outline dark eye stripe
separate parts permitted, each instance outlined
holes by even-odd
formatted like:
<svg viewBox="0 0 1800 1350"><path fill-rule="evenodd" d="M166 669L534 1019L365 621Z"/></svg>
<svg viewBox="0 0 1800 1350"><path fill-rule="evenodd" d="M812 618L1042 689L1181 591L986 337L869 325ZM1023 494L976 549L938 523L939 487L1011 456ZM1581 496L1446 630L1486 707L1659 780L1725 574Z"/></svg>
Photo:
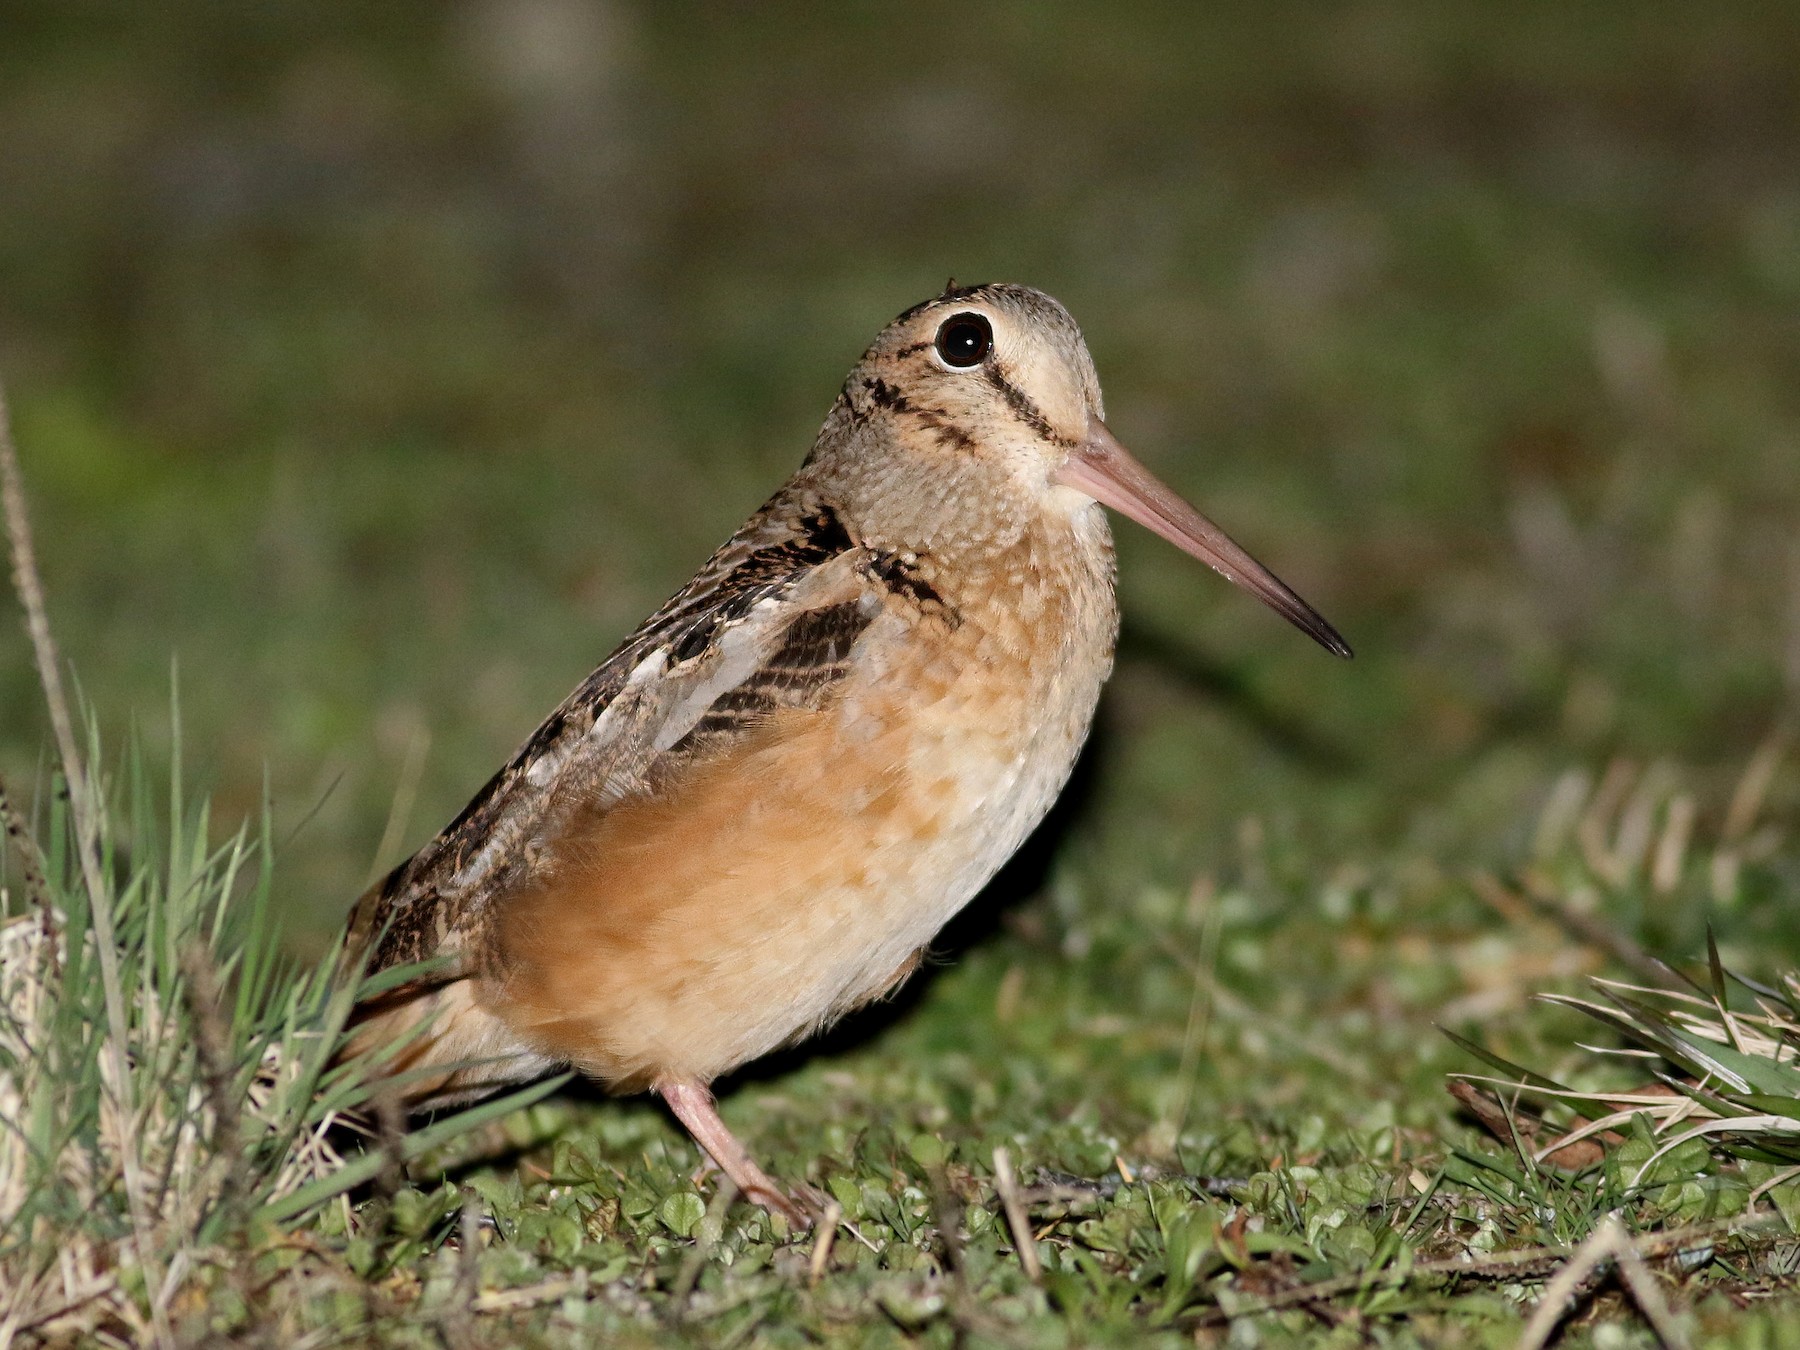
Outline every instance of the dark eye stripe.
<svg viewBox="0 0 1800 1350"><path fill-rule="evenodd" d="M1009 380L999 365L991 364L984 371L984 377L1001 395L1016 418L1027 426L1042 439L1056 445L1068 446L1074 443L1055 432L1033 400Z"/></svg>

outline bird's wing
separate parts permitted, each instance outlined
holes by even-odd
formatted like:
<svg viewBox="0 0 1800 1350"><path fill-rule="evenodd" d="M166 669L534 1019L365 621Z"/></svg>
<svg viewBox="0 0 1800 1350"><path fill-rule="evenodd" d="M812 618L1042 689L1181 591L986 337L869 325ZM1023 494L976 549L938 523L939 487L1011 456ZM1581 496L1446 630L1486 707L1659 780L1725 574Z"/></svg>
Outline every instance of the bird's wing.
<svg viewBox="0 0 1800 1350"><path fill-rule="evenodd" d="M354 944L375 943L371 972L468 948L491 905L545 868L567 822L576 811L588 819L623 800L654 791L683 766L726 749L773 711L816 706L847 670L851 647L881 611L884 586L832 510L816 500L777 497L716 553L692 582L640 626L545 722L444 831L360 900L350 922Z"/></svg>

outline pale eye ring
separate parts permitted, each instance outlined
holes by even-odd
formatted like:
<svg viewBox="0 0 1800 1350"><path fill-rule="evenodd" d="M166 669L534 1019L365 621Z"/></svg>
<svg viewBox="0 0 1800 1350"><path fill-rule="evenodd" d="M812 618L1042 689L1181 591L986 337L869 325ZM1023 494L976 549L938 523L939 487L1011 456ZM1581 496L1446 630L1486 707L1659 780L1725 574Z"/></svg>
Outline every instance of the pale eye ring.
<svg viewBox="0 0 1800 1350"><path fill-rule="evenodd" d="M945 365L953 369L966 370L982 364L992 350L993 340L992 328L987 318L978 312L968 311L955 314L946 319L938 329L934 344L936 354Z"/></svg>

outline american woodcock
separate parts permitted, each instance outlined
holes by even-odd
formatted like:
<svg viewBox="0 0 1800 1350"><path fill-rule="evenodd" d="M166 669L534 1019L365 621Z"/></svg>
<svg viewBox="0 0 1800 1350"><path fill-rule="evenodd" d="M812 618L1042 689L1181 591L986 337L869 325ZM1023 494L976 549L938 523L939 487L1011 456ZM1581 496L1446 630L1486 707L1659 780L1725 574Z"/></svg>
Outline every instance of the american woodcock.
<svg viewBox="0 0 1800 1350"><path fill-rule="evenodd" d="M351 923L372 971L441 958L433 972L362 1007L355 1049L404 1042L389 1065L410 1105L420 1109L464 1101L571 1064L617 1092L656 1091L744 1195L804 1222L805 1214L732 1137L712 1105L712 1080L893 990L915 969L932 938L1019 846L1065 784L1111 667L1117 629L1112 541L1102 503L1154 530L1248 590L1339 656L1351 652L1326 620L1133 459L1107 429L1095 367L1073 318L1049 295L1013 284L950 288L890 323L852 371L801 468L692 578L584 681L444 831L361 899Z"/></svg>

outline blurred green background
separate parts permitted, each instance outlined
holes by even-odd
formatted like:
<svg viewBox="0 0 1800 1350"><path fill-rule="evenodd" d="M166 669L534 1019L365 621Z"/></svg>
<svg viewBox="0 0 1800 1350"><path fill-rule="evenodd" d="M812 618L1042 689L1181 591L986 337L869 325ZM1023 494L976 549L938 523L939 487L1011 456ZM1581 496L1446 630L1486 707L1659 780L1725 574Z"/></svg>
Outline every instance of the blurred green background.
<svg viewBox="0 0 1800 1350"><path fill-rule="evenodd" d="M0 340L59 637L113 745L131 724L165 747L172 659L178 663L186 756L227 824L274 800L284 897L309 931L326 932L370 875L431 835L558 700L800 461L847 368L881 325L945 281L1022 280L1060 296L1086 328L1120 437L1325 611L1360 652L1343 667L1158 540L1120 529L1127 642L1080 790L1050 843L1092 872L1179 887L1255 840L1286 839L1307 867L1399 858L1449 872L1516 853L1557 773L1622 755L1682 762L1715 821L1742 765L1800 693L1800 24L1794 5L1231 4L693 5L565 0L142 6L11 0L0 7ZM0 773L36 783L47 738L22 633L0 624ZM1749 931L1792 954L1794 925L1774 906Z"/></svg>

